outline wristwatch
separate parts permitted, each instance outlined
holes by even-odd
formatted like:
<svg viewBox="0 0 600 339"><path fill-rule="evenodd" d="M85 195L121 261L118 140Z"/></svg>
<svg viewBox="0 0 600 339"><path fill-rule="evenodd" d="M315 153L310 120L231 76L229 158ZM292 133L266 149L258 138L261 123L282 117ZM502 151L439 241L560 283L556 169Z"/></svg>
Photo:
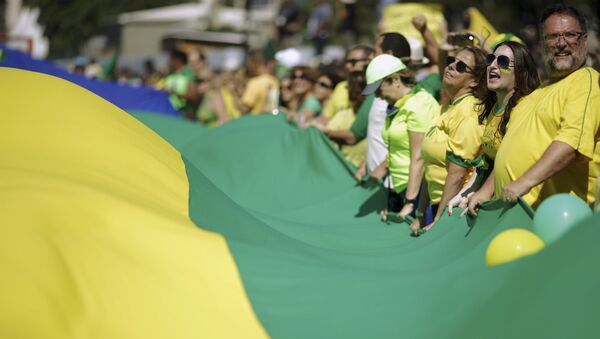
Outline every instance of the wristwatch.
<svg viewBox="0 0 600 339"><path fill-rule="evenodd" d="M417 205L417 201L416 197L415 199L407 199L405 196L403 199L403 205L412 204L413 204L413 207L416 207Z"/></svg>

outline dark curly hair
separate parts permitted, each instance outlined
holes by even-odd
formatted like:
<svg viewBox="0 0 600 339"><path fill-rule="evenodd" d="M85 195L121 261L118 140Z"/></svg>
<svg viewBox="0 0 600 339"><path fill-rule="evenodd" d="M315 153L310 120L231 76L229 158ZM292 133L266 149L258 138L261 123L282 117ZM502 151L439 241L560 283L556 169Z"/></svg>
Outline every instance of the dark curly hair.
<svg viewBox="0 0 600 339"><path fill-rule="evenodd" d="M511 112L521 98L531 93L540 85L540 81L535 62L531 54L526 47L519 43L511 41L506 41L496 46L495 50L504 45L509 47L512 51L514 56L514 63L515 85L514 91L507 104L504 111L501 122L496 133L500 133L500 136L504 136L506 132L506 127L510 118ZM488 95L483 102L484 107L479 116L479 123L482 124L492 112L493 108L497 101L497 94L490 90Z"/></svg>

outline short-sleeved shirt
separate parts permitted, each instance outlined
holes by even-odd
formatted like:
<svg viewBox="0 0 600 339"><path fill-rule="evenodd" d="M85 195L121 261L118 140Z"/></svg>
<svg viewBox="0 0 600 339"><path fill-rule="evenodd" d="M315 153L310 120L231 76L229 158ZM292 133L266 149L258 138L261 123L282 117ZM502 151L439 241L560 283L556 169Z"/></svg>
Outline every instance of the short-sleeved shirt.
<svg viewBox="0 0 600 339"><path fill-rule="evenodd" d="M328 102L323 110L323 115L327 118L332 118L337 112L342 111L348 109L353 109L349 98L348 85L348 81L342 81L336 85L332 93Z"/></svg>
<svg viewBox="0 0 600 339"><path fill-rule="evenodd" d="M600 90L598 84L598 72L587 67L576 71L559 81L539 88L521 100L511 113L511 118L507 127L507 132L497 153L494 168L495 194L499 197L504 186L520 177L538 161L553 141L558 141L568 144L586 159L577 159L561 171L534 188L523 197L526 202L535 207L550 195L558 193L572 193L591 203L595 200L594 194L595 178L591 175L595 171L594 152L598 153L600 114Z"/></svg>
<svg viewBox="0 0 600 339"><path fill-rule="evenodd" d="M497 112L493 110L487 118L484 128L481 147L482 151L486 158L492 161L494 160L499 147L502 141L502 135L499 130L500 123L501 123L504 112L504 110L498 111Z"/></svg>
<svg viewBox="0 0 600 339"><path fill-rule="evenodd" d="M165 89L166 89L173 93L169 97L170 102L175 109L179 111L185 110L187 102L187 100L182 97L188 93L189 85L192 80L185 72L181 71L170 74L166 77L165 82Z"/></svg>
<svg viewBox="0 0 600 339"><path fill-rule="evenodd" d="M368 128L368 124L370 108L372 105L375 95L371 93L365 100L357 112L356 119L350 130L358 140L362 140L367 136ZM423 89L430 93L434 98L438 99L442 84L439 73L432 73L416 84L416 86L411 89L411 92L415 92L421 89ZM364 111L363 108L367 108Z"/></svg>
<svg viewBox="0 0 600 339"><path fill-rule="evenodd" d="M406 95L394 105L398 108L393 111L387 116L382 132L382 137L384 141L388 146L387 162L392 181L393 186L396 192L401 192L406 189L408 183L410 163L410 151L409 132L425 133L430 125L433 119L439 117L440 106L433 96L423 88L414 93L410 93Z"/></svg>
<svg viewBox="0 0 600 339"><path fill-rule="evenodd" d="M250 114L257 114L267 112L271 112L276 106L276 94L278 90L278 82L276 78L269 74L262 74L248 80L243 94L241 100L244 105L251 107Z"/></svg>
<svg viewBox="0 0 600 339"><path fill-rule="evenodd" d="M447 174L447 161L451 161L463 167L468 168L471 173L474 168L471 164L480 156L481 141L484 127L478 123L479 101L473 95L467 94L451 102L445 112L435 119L425 135L422 146L422 156L425 163L425 177L431 202L435 204L440 203Z"/></svg>

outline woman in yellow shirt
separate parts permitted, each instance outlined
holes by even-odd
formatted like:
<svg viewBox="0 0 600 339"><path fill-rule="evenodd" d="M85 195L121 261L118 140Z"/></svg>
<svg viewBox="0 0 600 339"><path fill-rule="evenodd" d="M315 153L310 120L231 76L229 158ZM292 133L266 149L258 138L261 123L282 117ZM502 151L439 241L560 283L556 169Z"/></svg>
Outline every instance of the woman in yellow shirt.
<svg viewBox="0 0 600 339"><path fill-rule="evenodd" d="M425 163L425 178L416 219L411 226L412 231L416 236L422 231L429 230L440 218L446 205L461 189L478 164L477 159L480 151L483 127L479 122L478 117L482 102L487 96L486 55L481 49L469 46L464 48L457 53L455 57L448 57L447 64L443 74L443 87L450 99L450 103L445 112L435 119L425 135L422 145L422 156ZM425 227L424 212L430 201L434 212L434 221Z"/></svg>
<svg viewBox="0 0 600 339"><path fill-rule="evenodd" d="M480 123L486 123L482 140L482 150L487 170L483 177L484 183L478 191L469 196L467 206L471 214L476 215L476 211L482 202L490 200L494 193L493 166L495 157L507 127L511 112L521 99L531 93L539 86L540 82L535 61L527 48L516 42L509 41L500 44L495 48L493 54L487 55L487 86L490 92L484 103L484 108L479 117Z"/></svg>

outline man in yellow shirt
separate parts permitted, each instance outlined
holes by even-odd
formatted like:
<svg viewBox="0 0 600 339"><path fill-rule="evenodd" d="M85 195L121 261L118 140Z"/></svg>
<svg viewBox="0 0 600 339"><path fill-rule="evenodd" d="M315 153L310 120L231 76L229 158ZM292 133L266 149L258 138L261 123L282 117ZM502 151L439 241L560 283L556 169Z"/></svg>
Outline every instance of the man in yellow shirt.
<svg viewBox="0 0 600 339"><path fill-rule="evenodd" d="M543 58L550 81L523 99L514 110L507 128L507 132L497 153L494 170L495 196L508 201L515 201L521 196L535 208L546 198L555 193L572 193L592 204L594 200L595 173L598 173L598 156L593 154L600 152L599 142L600 106L600 90L598 84L598 72L590 68L584 66L588 48L586 20L575 8L561 4L549 7L544 11L541 21L541 32L543 51Z"/></svg>
<svg viewBox="0 0 600 339"><path fill-rule="evenodd" d="M353 107L349 92L349 87L359 75L364 75L365 70L371 59L373 50L369 46L358 45L349 50L346 56L345 63L345 67L348 74L348 79L339 83L335 88L328 102L323 111L323 116L328 119L330 119L339 112L348 109L353 109ZM364 84L359 87L361 91Z"/></svg>
<svg viewBox="0 0 600 339"><path fill-rule="evenodd" d="M328 102L323 111L323 115L315 120L313 125L317 126L324 124L326 130L333 131L341 131L350 129L354 122L358 111L365 98L361 93L366 82L365 73L366 67L369 63L371 59L373 50L369 46L359 45L350 49L346 56L345 64L348 75L347 81L340 82L335 88ZM366 152L366 143L364 140L354 145L340 145L340 151L348 161L358 167L364 161Z"/></svg>
<svg viewBox="0 0 600 339"><path fill-rule="evenodd" d="M272 74L271 63L274 63L274 60L270 60L259 50L254 50L249 52L246 58L246 66L248 74L251 78L248 80L241 98L234 95L233 98L237 106L242 114L257 114L267 112L271 113L278 105L277 99L278 95L278 82L276 77Z"/></svg>

